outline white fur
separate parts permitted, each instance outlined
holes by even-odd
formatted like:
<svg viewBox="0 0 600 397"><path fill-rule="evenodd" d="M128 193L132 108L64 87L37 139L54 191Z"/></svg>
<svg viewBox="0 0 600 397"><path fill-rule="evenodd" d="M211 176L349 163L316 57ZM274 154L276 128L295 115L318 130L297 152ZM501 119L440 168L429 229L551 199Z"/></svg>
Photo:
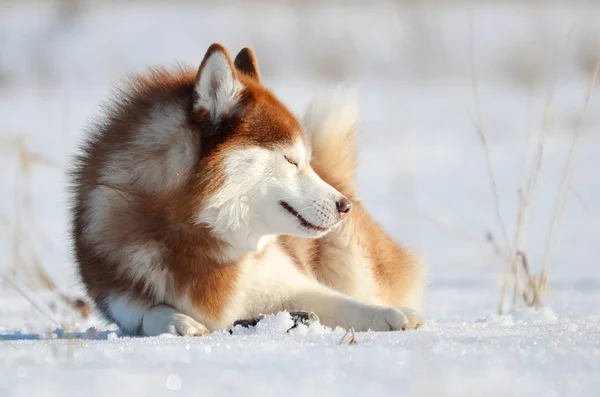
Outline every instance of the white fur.
<svg viewBox="0 0 600 397"><path fill-rule="evenodd" d="M229 62L225 54L220 51L214 51L206 61L204 67L200 72L199 78L195 88L198 98L195 107L205 109L209 114L212 121L215 122L223 115L231 111L236 105L238 101L238 96L244 87L236 78Z"/></svg>
<svg viewBox="0 0 600 397"><path fill-rule="evenodd" d="M104 186L97 186L89 191L87 198L84 202L85 206L84 211L82 237L90 243L100 253L106 253L111 251L111 246L105 241L106 233L107 221L116 193L114 190Z"/></svg>
<svg viewBox="0 0 600 397"><path fill-rule="evenodd" d="M170 281L169 273L167 269L162 266L163 262L163 256L159 247L150 242L143 245L132 245L124 247L119 253L122 261L125 265L120 267L120 269L126 269L124 276L133 282L142 282L148 292L153 293L157 301L165 301L166 295L167 285Z"/></svg>
<svg viewBox="0 0 600 397"><path fill-rule="evenodd" d="M239 248L239 252L232 252L231 260L237 260L250 251L255 251L271 239L273 235L286 234L304 237L317 237L326 233L303 227L300 221L281 206L280 201L285 201L310 223L324 229L330 229L340 222L341 217L335 205L343 196L319 177L309 165L310 153L303 142L299 140L290 147L278 149L268 149L256 147L242 149L234 151L228 155L223 163L225 181L219 192L208 200L199 211L196 223L209 225L211 229L234 247ZM286 157L299 165L290 164Z"/></svg>
<svg viewBox="0 0 600 397"><path fill-rule="evenodd" d="M117 297L109 297L105 302L108 310L113 319L119 324L120 328L127 333L134 334L138 332L142 323L142 320L147 308L122 296Z"/></svg>
<svg viewBox="0 0 600 397"><path fill-rule="evenodd" d="M268 228L263 224L250 207L249 198L255 193L253 188L263 175L266 177L269 152L258 148L251 148L234 152L225 159L223 166L226 177L225 182L217 194L210 198L197 215L196 224L208 224L214 232L226 240L235 249L230 251L227 259L234 262L250 251L257 251L264 247L269 240ZM254 224L254 229L249 225Z"/></svg>
<svg viewBox="0 0 600 397"><path fill-rule="evenodd" d="M139 126L136 132L136 137L128 146L112 152L99 180L103 183L111 184L126 188L134 187L138 190L150 193L163 192L176 186L186 180L189 175L189 171L197 160L198 152L194 146L193 136L194 132L184 128L186 117L183 107L173 104L162 104L154 106L151 111L148 119Z"/></svg>
<svg viewBox="0 0 600 397"><path fill-rule="evenodd" d="M336 134L335 141L340 140L339 135L347 135L348 139L352 135L358 120L358 98L355 92L348 90L337 90L330 94L317 98L310 103L303 117L303 124L309 137L313 147L327 146L327 142Z"/></svg>

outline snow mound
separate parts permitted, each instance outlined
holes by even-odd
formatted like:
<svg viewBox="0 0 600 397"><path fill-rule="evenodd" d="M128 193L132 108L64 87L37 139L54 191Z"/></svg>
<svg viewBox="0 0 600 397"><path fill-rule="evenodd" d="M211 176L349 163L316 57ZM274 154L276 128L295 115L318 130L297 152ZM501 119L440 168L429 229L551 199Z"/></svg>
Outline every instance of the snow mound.
<svg viewBox="0 0 600 397"><path fill-rule="evenodd" d="M247 328L240 325L237 325L232 328L232 335L275 335L288 333L294 335L320 334L332 332L332 329L323 325L318 321L312 321L309 326L300 323L294 328L294 321L289 312L283 311L273 315L268 315L258 322L256 326Z"/></svg>
<svg viewBox="0 0 600 397"><path fill-rule="evenodd" d="M531 308L525 308L511 313L507 315L498 315L494 314L483 318L479 322L490 325L502 326L523 325L544 325L557 323L558 318L552 308L548 307L545 307L538 310Z"/></svg>

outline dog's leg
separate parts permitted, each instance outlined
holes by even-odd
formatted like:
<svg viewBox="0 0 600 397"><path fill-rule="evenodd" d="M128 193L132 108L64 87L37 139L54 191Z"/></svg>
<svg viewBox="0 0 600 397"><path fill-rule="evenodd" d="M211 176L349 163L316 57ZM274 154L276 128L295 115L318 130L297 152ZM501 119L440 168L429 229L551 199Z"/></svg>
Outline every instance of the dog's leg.
<svg viewBox="0 0 600 397"><path fill-rule="evenodd" d="M344 328L352 327L357 331L389 331L415 328L415 317L403 309L366 304L316 283L310 283L289 298L286 304L287 308L294 310L302 310L314 312L323 324L332 327L340 326Z"/></svg>
<svg viewBox="0 0 600 397"><path fill-rule="evenodd" d="M229 309L230 325L236 320L255 316L259 313L273 314L283 310L313 312L318 316L322 324L334 328L338 326L346 328L352 327L357 331L388 331L415 328L415 316L403 309L363 303L356 299L327 287L303 273L292 264L284 252L276 249L265 254L260 262L253 262L242 272L237 284L239 289L238 296L232 300L235 306Z"/></svg>
<svg viewBox="0 0 600 397"><path fill-rule="evenodd" d="M358 331L365 331L369 329L376 331L405 330L420 328L424 322L423 318L418 312L406 307L389 308L366 304L344 296L334 296L338 293L332 294L308 290L297 295L286 303L282 303L282 308L299 311L289 311L294 323L293 329L300 323L307 324L317 319L323 324L331 327L340 326L346 328L353 327ZM250 319L238 320L233 324L247 327L254 326L263 319L264 314Z"/></svg>

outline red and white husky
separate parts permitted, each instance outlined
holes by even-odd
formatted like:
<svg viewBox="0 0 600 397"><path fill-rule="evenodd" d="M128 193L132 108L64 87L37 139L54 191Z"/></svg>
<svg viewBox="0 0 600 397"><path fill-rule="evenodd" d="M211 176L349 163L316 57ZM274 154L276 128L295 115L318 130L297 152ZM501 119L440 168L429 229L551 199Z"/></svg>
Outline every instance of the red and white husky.
<svg viewBox="0 0 600 397"><path fill-rule="evenodd" d="M74 193L72 213L72 236L80 275L101 313L127 333L145 335L168 333L183 335L201 335L231 326L235 320L286 310L314 312L328 326L354 327L358 331L384 331L417 328L422 322L420 315L423 285L422 267L417 255L395 243L367 213L356 197L354 179L356 160L354 142L356 107L353 102L335 100L309 106L303 126L270 90L261 85L256 59L251 48L243 48L233 63L225 47L215 43L207 51L198 71L181 69L176 71L152 70L147 75L135 77L106 107L106 116L95 123L71 170Z"/></svg>

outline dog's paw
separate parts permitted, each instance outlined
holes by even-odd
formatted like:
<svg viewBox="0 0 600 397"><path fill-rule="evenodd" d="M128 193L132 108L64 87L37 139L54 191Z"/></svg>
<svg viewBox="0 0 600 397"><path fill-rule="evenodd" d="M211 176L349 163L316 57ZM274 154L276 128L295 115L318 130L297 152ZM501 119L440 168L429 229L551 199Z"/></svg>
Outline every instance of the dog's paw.
<svg viewBox="0 0 600 397"><path fill-rule="evenodd" d="M385 308L377 308L377 311L372 316L371 326L367 327L373 331L389 331L404 330L410 322L404 311L394 308L383 307Z"/></svg>
<svg viewBox="0 0 600 397"><path fill-rule="evenodd" d="M416 329L423 323L422 319L416 311L403 307L366 306L360 311L355 313L360 314L359 318L356 318L352 321L345 321L357 331L366 331L370 330L379 332L384 331L394 331L412 329Z"/></svg>
<svg viewBox="0 0 600 397"><path fill-rule="evenodd" d="M421 327L425 322L423 317L416 311L410 308L406 307L396 307L396 309L402 311L406 317L408 321L403 330L417 329Z"/></svg>
<svg viewBox="0 0 600 397"><path fill-rule="evenodd" d="M179 336L203 336L211 333L206 327L192 318L184 314L180 313L168 306L157 306L148 310L144 315L142 326L142 333L146 336L155 336L163 334L169 334Z"/></svg>
<svg viewBox="0 0 600 397"><path fill-rule="evenodd" d="M203 324L199 323L190 317L186 315L178 313L174 315L171 322L168 327L168 332L174 335L185 336L204 336L210 333L210 332Z"/></svg>

